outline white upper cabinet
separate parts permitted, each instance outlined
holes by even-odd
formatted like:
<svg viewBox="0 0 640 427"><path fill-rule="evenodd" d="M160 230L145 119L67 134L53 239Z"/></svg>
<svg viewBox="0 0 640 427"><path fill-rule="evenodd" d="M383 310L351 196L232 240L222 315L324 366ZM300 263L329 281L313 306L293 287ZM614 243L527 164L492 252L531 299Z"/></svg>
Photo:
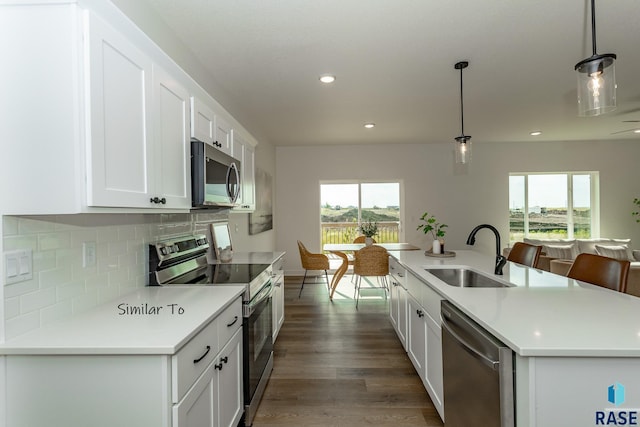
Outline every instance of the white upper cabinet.
<svg viewBox="0 0 640 427"><path fill-rule="evenodd" d="M95 15L89 14L87 53L89 60L88 78L89 134L87 140L88 198L88 206L155 208L190 208L190 191L189 92L177 79L151 60L118 32Z"/></svg>
<svg viewBox="0 0 640 427"><path fill-rule="evenodd" d="M208 99L191 96L191 137L215 147L221 151L228 155L232 155L233 146L232 127L228 121L214 111L212 104L216 102Z"/></svg>
<svg viewBox="0 0 640 427"><path fill-rule="evenodd" d="M0 81L11 82L3 93L4 102L10 107L3 118L3 138L7 141L0 154L0 215L67 214L86 212L189 212L191 208L191 138L198 138L232 156L234 128L243 129L234 119L163 51L110 2L46 2L38 3L7 0L0 5L0 38L19 41L4 44ZM247 161L247 183L252 182L253 169L252 156Z"/></svg>
<svg viewBox="0 0 640 427"><path fill-rule="evenodd" d="M89 122L87 140L87 168L88 190L87 201L89 206L123 206L146 207L150 205L150 177L153 172L151 110L151 85L152 65L151 60L124 37L91 12L88 21L88 33L85 39L89 67L86 71L88 82L87 104L89 108Z"/></svg>
<svg viewBox="0 0 640 427"><path fill-rule="evenodd" d="M233 137L233 157L237 159L241 162L241 191L239 199L239 205L232 209L235 211L242 212L251 212L255 210L255 151L253 146L238 132L234 132Z"/></svg>
<svg viewBox="0 0 640 427"><path fill-rule="evenodd" d="M215 138L215 115L212 109L202 100L194 96L191 99L191 137L198 140L213 146Z"/></svg>
<svg viewBox="0 0 640 427"><path fill-rule="evenodd" d="M177 79L159 66L154 65L153 69L154 107L154 165L153 172L155 177L153 190L151 194L156 204L165 205L170 208L191 208L191 190L190 179L191 175L190 148L190 111L189 92ZM156 197L160 199L159 203L155 201Z"/></svg>

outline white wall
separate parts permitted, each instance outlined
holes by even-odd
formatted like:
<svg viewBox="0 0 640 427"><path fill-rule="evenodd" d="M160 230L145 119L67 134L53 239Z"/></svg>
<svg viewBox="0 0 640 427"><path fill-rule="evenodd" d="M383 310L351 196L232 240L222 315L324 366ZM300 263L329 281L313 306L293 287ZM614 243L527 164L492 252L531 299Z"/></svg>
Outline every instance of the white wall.
<svg viewBox="0 0 640 427"><path fill-rule="evenodd" d="M637 163L640 158L640 142L632 141L576 142L487 143L475 143L473 149L473 161L466 174L454 173L452 144L412 145L389 145L302 147L276 147L277 188L275 222L277 228L276 249L290 253L287 274L299 274L301 270L296 241L301 239L311 251L320 251L319 210L320 201L319 182L326 180L355 179L370 180L401 180L404 184L405 240L426 249L430 239L415 230L419 222L419 216L425 211L435 214L438 220L449 225L446 239L447 250L468 248L465 243L469 233L477 224L488 223L497 227L506 246L508 235L508 176L509 172L600 171L601 237L630 237L635 248L640 248L640 225L635 223L631 215L633 198L640 196L637 178ZM495 252L495 239L487 229L477 234L476 249L489 253Z"/></svg>
<svg viewBox="0 0 640 427"><path fill-rule="evenodd" d="M234 247L240 248L244 251L267 252L275 251L276 231L277 229L275 223L273 229L254 235L249 235L249 213L231 213L229 216L229 222L232 240L233 238ZM275 150L273 146L265 142L261 142L256 148L255 153L256 167L270 174L272 178L272 186L275 187L275 181L277 173L275 163ZM275 196L276 189L272 188L271 194ZM275 210L276 200L273 201L274 214ZM260 198L256 194L256 200Z"/></svg>

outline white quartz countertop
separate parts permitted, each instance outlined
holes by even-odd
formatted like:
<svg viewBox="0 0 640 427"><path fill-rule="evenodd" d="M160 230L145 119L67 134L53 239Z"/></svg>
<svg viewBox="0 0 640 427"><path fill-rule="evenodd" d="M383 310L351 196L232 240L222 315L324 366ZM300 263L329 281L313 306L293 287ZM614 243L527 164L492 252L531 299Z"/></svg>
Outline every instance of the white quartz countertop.
<svg viewBox="0 0 640 427"><path fill-rule="evenodd" d="M234 250L232 258L228 263L233 264L271 264L275 262L284 256L286 252L235 252ZM214 259L213 263L221 264L222 262Z"/></svg>
<svg viewBox="0 0 640 427"><path fill-rule="evenodd" d="M148 287L142 288L85 312L14 338L0 345L0 354L169 354L173 354L244 292L245 286L201 287L173 287Z"/></svg>
<svg viewBox="0 0 640 427"><path fill-rule="evenodd" d="M490 332L522 356L635 357L640 357L640 298L612 291L547 272L508 262L501 277L493 274L495 257L472 251L455 249L456 258L437 258L425 256L423 251L397 252L391 253L400 263ZM507 288L459 288L448 285L425 270L425 267L467 267L513 285Z"/></svg>

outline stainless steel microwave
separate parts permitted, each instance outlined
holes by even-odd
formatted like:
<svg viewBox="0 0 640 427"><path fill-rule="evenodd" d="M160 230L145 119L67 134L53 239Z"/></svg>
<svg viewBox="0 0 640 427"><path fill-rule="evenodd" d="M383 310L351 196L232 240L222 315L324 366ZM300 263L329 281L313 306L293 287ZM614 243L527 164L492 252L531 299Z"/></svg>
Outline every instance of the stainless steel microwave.
<svg viewBox="0 0 640 427"><path fill-rule="evenodd" d="M192 208L233 207L237 205L241 186L241 165L239 161L213 147L201 141L191 141L192 201Z"/></svg>

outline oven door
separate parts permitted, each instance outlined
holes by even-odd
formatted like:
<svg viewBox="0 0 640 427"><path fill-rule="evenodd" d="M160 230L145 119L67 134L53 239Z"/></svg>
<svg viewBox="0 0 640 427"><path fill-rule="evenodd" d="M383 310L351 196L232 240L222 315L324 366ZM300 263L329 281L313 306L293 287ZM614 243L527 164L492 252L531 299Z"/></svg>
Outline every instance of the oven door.
<svg viewBox="0 0 640 427"><path fill-rule="evenodd" d="M272 333L272 284L269 282L253 299L245 304L245 313L244 321L245 325L244 342L244 365L245 373L244 377L245 403L247 405L251 402L262 377L267 366L273 350Z"/></svg>

